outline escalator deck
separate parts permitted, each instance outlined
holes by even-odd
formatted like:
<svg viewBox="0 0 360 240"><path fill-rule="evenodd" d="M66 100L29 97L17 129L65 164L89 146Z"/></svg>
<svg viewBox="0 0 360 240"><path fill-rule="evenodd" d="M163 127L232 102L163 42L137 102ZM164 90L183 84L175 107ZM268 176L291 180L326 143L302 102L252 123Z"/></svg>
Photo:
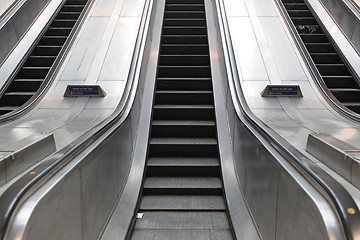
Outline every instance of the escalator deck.
<svg viewBox="0 0 360 240"><path fill-rule="evenodd" d="M329 39L303 0L282 0L284 6L294 25L318 70L325 84L338 101L348 108L355 112L360 113L360 87L358 82L352 74L347 65Z"/></svg>
<svg viewBox="0 0 360 240"><path fill-rule="evenodd" d="M131 239L232 239L223 192L216 131L216 127L208 41L204 4L204 0L166 0L154 102L145 178L142 193L139 212L132 234Z"/></svg>
<svg viewBox="0 0 360 240"><path fill-rule="evenodd" d="M88 0L67 0L36 46L27 58L9 85L3 92L0 99L0 116L13 111L25 104L29 99L35 95L44 81L61 50L65 42L82 12Z"/></svg>

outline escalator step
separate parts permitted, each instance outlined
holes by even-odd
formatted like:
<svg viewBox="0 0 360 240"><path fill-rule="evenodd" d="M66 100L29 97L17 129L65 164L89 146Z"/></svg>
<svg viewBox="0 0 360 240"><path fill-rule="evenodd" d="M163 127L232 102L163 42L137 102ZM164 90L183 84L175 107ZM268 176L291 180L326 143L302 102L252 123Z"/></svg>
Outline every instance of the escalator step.
<svg viewBox="0 0 360 240"><path fill-rule="evenodd" d="M328 88L359 88L354 79L352 76L322 76L322 77Z"/></svg>
<svg viewBox="0 0 360 240"><path fill-rule="evenodd" d="M67 38L67 36L43 36L39 43L41 45L57 45L59 46L64 44Z"/></svg>
<svg viewBox="0 0 360 240"><path fill-rule="evenodd" d="M300 36L302 39L304 43L322 43L327 41L327 36L323 33L321 34L300 34Z"/></svg>
<svg viewBox="0 0 360 240"><path fill-rule="evenodd" d="M45 79L45 78L48 73L50 69L50 67L23 67L19 72L17 76L18 78L33 79Z"/></svg>
<svg viewBox="0 0 360 240"><path fill-rule="evenodd" d="M2 105L9 106L20 106L30 99L35 93L36 92L6 92L2 98Z"/></svg>
<svg viewBox="0 0 360 240"><path fill-rule="evenodd" d="M224 200L222 196L194 195L177 196L171 195L147 195L143 197L140 207L141 210L146 211L165 211L169 210L188 211L225 211L225 205Z"/></svg>
<svg viewBox="0 0 360 240"><path fill-rule="evenodd" d="M164 15L165 18L205 18L205 11L166 11Z"/></svg>
<svg viewBox="0 0 360 240"><path fill-rule="evenodd" d="M331 93L341 102L345 103L348 102L359 102L360 96L360 89L352 88L330 88Z"/></svg>
<svg viewBox="0 0 360 240"><path fill-rule="evenodd" d="M315 24L317 25L295 25L296 29L297 30L299 34L311 34L309 35L316 34L322 34L324 33L319 25Z"/></svg>
<svg viewBox="0 0 360 240"><path fill-rule="evenodd" d="M51 25L53 27L73 27L75 25L76 21L77 20L69 19L55 19Z"/></svg>
<svg viewBox="0 0 360 240"><path fill-rule="evenodd" d="M168 35L185 35L183 34L190 35L204 35L208 32L207 31L206 27L200 26L193 26L189 27L181 26L164 26L163 29L163 34Z"/></svg>
<svg viewBox="0 0 360 240"><path fill-rule="evenodd" d="M157 81L157 90L207 90L211 90L212 88L212 83L211 78L158 78Z"/></svg>
<svg viewBox="0 0 360 240"><path fill-rule="evenodd" d="M163 56L163 54L172 55L180 54L187 55L208 54L209 54L208 44L162 44L161 49L160 51Z"/></svg>
<svg viewBox="0 0 360 240"><path fill-rule="evenodd" d="M51 67L56 58L56 56L29 56L29 57L25 63L24 66L26 67L33 66L41 67L39 66L46 67Z"/></svg>
<svg viewBox="0 0 360 240"><path fill-rule="evenodd" d="M311 56L316 64L326 64L326 63L341 64L342 62L342 60L337 53L312 53Z"/></svg>
<svg viewBox="0 0 360 240"><path fill-rule="evenodd" d="M143 194L146 195L222 195L222 184L220 179L215 177L146 177L144 184Z"/></svg>
<svg viewBox="0 0 360 240"><path fill-rule="evenodd" d="M70 33L72 29L73 28L67 27L49 27L45 34L48 36L68 36Z"/></svg>
<svg viewBox="0 0 360 240"><path fill-rule="evenodd" d="M308 8L305 3L301 2L299 3L284 3L285 8L288 10L308 10Z"/></svg>
<svg viewBox="0 0 360 240"><path fill-rule="evenodd" d="M61 11L66 12L80 12L84 9L85 5L83 4L79 4L75 5L77 4L72 5L67 3L68 4L65 4L61 10Z"/></svg>
<svg viewBox="0 0 360 240"><path fill-rule="evenodd" d="M305 43L305 45L307 48L310 54L315 53L336 53L336 51L332 45L330 44L332 43Z"/></svg>
<svg viewBox="0 0 360 240"><path fill-rule="evenodd" d="M158 90L157 92L156 90L155 100L155 104L198 104L196 105L205 104L212 104L213 102L213 98L212 91L170 91Z"/></svg>
<svg viewBox="0 0 360 240"><path fill-rule="evenodd" d="M216 137L215 125L215 121L162 121L156 120L158 121L153 121L152 125L152 129L151 136L155 138L161 137L165 138L168 137L172 137L176 138L181 137L207 138Z"/></svg>
<svg viewBox="0 0 360 240"><path fill-rule="evenodd" d="M57 19L75 19L75 20L80 16L80 12L66 12L62 11L57 15Z"/></svg>
<svg viewBox="0 0 360 240"><path fill-rule="evenodd" d="M294 24L297 25L316 25L317 23L316 19L313 17L293 17L292 19Z"/></svg>
<svg viewBox="0 0 360 240"><path fill-rule="evenodd" d="M162 43L165 44L207 44L207 35L163 35L162 38Z"/></svg>
<svg viewBox="0 0 360 240"><path fill-rule="evenodd" d="M204 55L160 55L159 64L161 66L208 66L210 65L210 61L208 53Z"/></svg>
<svg viewBox="0 0 360 240"><path fill-rule="evenodd" d="M206 21L205 19L197 18L165 18L164 21L164 26L204 26L206 25Z"/></svg>
<svg viewBox="0 0 360 240"><path fill-rule="evenodd" d="M214 118L214 106L212 105L155 105L154 108L153 119L156 120L213 120Z"/></svg>
<svg viewBox="0 0 360 240"><path fill-rule="evenodd" d="M24 92L28 91L32 92L36 92L39 88L43 82L43 79L14 79L9 89L9 91L14 92Z"/></svg>
<svg viewBox="0 0 360 240"><path fill-rule="evenodd" d="M297 9L295 10L288 10L289 16L292 17L313 17L312 12L311 14L310 10L306 9L307 10L301 10Z"/></svg>
<svg viewBox="0 0 360 240"><path fill-rule="evenodd" d="M165 8L166 12L177 11L183 11L187 12L192 11L203 11L204 9L204 5L203 3L195 4L178 4L174 3L168 4L168 2L165 6Z"/></svg>
<svg viewBox="0 0 360 240"><path fill-rule="evenodd" d="M149 146L149 156L152 157L218 157L217 148L217 143L216 139L210 138L151 138Z"/></svg>
<svg viewBox="0 0 360 240"><path fill-rule="evenodd" d="M316 66L318 69L321 75L332 76L340 76L347 75L348 71L348 70L344 64L316 64Z"/></svg>

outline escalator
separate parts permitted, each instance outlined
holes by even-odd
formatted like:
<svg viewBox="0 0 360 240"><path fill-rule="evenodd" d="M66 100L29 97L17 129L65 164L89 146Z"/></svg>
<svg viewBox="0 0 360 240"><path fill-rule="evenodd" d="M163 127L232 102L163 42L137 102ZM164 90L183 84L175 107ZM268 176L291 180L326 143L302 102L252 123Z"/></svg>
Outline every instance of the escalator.
<svg viewBox="0 0 360 240"><path fill-rule="evenodd" d="M34 96L44 82L48 74L74 26L85 7L88 0L67 0L60 10L55 18L32 51L17 72L13 78L1 93L0 104L0 116L15 110L27 102L28 100Z"/></svg>
<svg viewBox="0 0 360 240"><path fill-rule="evenodd" d="M204 0L166 0L157 77L147 161L139 213L141 217L136 220L132 234L132 239L168 238L177 239L232 239L232 234L227 214L223 191L216 130L216 124L207 33Z"/></svg>
<svg viewBox="0 0 360 240"><path fill-rule="evenodd" d="M282 0L284 6L294 25L318 70L324 82L329 90L335 97L335 98L345 106L355 112L360 113L360 86L358 81L348 65L342 58L337 49L329 39L313 14L303 0Z"/></svg>

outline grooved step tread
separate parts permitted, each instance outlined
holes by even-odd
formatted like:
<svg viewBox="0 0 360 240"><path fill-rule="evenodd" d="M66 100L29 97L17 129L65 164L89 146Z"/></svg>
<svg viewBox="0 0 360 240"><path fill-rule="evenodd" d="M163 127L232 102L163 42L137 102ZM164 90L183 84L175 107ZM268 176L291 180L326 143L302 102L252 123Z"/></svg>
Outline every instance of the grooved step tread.
<svg viewBox="0 0 360 240"><path fill-rule="evenodd" d="M222 184L220 179L216 177L147 177L144 184L144 188L161 189L197 189L218 189L222 188Z"/></svg>
<svg viewBox="0 0 360 240"><path fill-rule="evenodd" d="M338 91L353 92L360 92L360 89L356 88L329 88L330 91Z"/></svg>
<svg viewBox="0 0 360 240"><path fill-rule="evenodd" d="M157 90L156 93L159 94L212 94L212 91L202 90L195 90L191 91L187 90L188 91L180 90Z"/></svg>
<svg viewBox="0 0 360 240"><path fill-rule="evenodd" d="M152 122L152 125L159 126L198 126L215 126L215 121L197 120L156 120Z"/></svg>
<svg viewBox="0 0 360 240"><path fill-rule="evenodd" d="M219 160L216 158L187 158L183 157L171 158L164 158L166 157L161 158L157 158L153 157L155 158L149 158L148 163L147 161L147 166L153 167L162 166L186 166L193 167L212 166L219 166Z"/></svg>
<svg viewBox="0 0 360 240"><path fill-rule="evenodd" d="M188 210L199 211L203 210L212 211L225 211L225 205L224 200L222 196L194 195L177 196L169 195L147 195L143 196L140 207L141 210L162 210L160 211L169 210Z"/></svg>
<svg viewBox="0 0 360 240"><path fill-rule="evenodd" d="M159 109L214 109L214 106L212 105L169 105L164 104L160 105L155 105L154 108Z"/></svg>
<svg viewBox="0 0 360 240"><path fill-rule="evenodd" d="M207 145L215 145L217 144L217 140L214 138L153 138L150 140L150 144L153 145L159 144L162 145Z"/></svg>

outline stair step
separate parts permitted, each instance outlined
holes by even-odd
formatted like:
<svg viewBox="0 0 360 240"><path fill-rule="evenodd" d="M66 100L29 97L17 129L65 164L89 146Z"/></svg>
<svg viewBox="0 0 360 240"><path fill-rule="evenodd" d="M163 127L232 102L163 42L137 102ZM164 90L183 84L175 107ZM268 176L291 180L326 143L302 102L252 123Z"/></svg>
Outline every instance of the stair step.
<svg viewBox="0 0 360 240"><path fill-rule="evenodd" d="M34 50L32 53L32 55L45 56L57 56L59 53L62 47L63 46L46 45L38 45Z"/></svg>
<svg viewBox="0 0 360 240"><path fill-rule="evenodd" d="M75 19L56 19L52 22L51 26L54 27L73 27L75 24L77 20Z"/></svg>
<svg viewBox="0 0 360 240"><path fill-rule="evenodd" d="M45 34L47 36L68 36L70 33L72 29L73 28L67 27L52 27L48 28L48 29Z"/></svg>
<svg viewBox="0 0 360 240"><path fill-rule="evenodd" d="M328 42L328 39L326 35L324 34L300 34L300 36L304 43L319 43Z"/></svg>
<svg viewBox="0 0 360 240"><path fill-rule="evenodd" d="M316 25L317 23L316 19L313 17L293 17L292 20L295 25Z"/></svg>
<svg viewBox="0 0 360 240"><path fill-rule="evenodd" d="M206 44L208 43L207 39L207 35L163 35L162 38L162 43L165 44Z"/></svg>
<svg viewBox="0 0 360 240"><path fill-rule="evenodd" d="M337 53L312 53L311 56L315 63L318 64L341 64L342 62L342 60Z"/></svg>
<svg viewBox="0 0 360 240"><path fill-rule="evenodd" d="M161 66L210 66L210 61L208 53L203 55L160 55L159 64Z"/></svg>
<svg viewBox="0 0 360 240"><path fill-rule="evenodd" d="M165 18L205 18L205 11L166 11L164 15Z"/></svg>
<svg viewBox="0 0 360 240"><path fill-rule="evenodd" d="M360 102L360 89L350 88L330 88L331 93L341 102L343 103L348 102Z"/></svg>
<svg viewBox="0 0 360 240"><path fill-rule="evenodd" d="M147 163L146 177L153 176L196 176L219 177L220 175L219 160L216 158L200 158L202 157L194 158L187 158L175 157L171 158L167 157L161 158L150 158Z"/></svg>
<svg viewBox="0 0 360 240"><path fill-rule="evenodd" d="M163 29L163 34L166 35L185 35L183 34L190 35L205 35L207 34L207 30L206 27L200 26L189 27L181 26L164 26Z"/></svg>
<svg viewBox="0 0 360 240"><path fill-rule="evenodd" d="M41 45L56 45L60 46L60 45L62 46L65 42L67 38L67 36L43 36L39 43Z"/></svg>
<svg viewBox="0 0 360 240"><path fill-rule="evenodd" d="M350 75L350 74L345 64L316 64L316 66L318 69L321 75L332 76L339 76Z"/></svg>
<svg viewBox="0 0 360 240"><path fill-rule="evenodd" d="M306 48L307 48L310 53L336 53L336 52L333 46L329 43L305 43Z"/></svg>
<svg viewBox="0 0 360 240"><path fill-rule="evenodd" d="M164 21L164 26L205 26L206 24L206 20L201 18L165 18Z"/></svg>
<svg viewBox="0 0 360 240"><path fill-rule="evenodd" d="M219 167L219 159L217 158L187 158L176 157L172 158L149 158L147 165L149 167L173 166L177 167L181 166L190 167L201 167L208 166Z"/></svg>
<svg viewBox="0 0 360 240"><path fill-rule="evenodd" d="M310 10L306 9L300 10L301 9L292 10L291 9L287 10L287 11L290 17L313 17L313 16Z"/></svg>
<svg viewBox="0 0 360 240"><path fill-rule="evenodd" d="M191 77L198 78L207 78L211 77L211 70L210 66L159 66L158 69L158 77L161 78L175 77L178 78L187 78Z"/></svg>
<svg viewBox="0 0 360 240"><path fill-rule="evenodd" d="M9 87L8 91L13 92L25 92L27 91L32 92L36 92L43 82L43 79L14 79L10 86Z"/></svg>
<svg viewBox="0 0 360 240"><path fill-rule="evenodd" d="M351 88L356 87L354 88L359 88L359 87L356 83L356 82L352 76L322 76L322 77L328 88Z"/></svg>
<svg viewBox="0 0 360 240"><path fill-rule="evenodd" d="M210 105L155 105L154 108L153 119L156 120L213 120L214 118L214 106Z"/></svg>
<svg viewBox="0 0 360 240"><path fill-rule="evenodd" d="M218 157L218 152L217 143L216 139L210 138L153 138L150 140L149 153L149 157Z"/></svg>
<svg viewBox="0 0 360 240"><path fill-rule="evenodd" d="M316 34L322 34L324 33L320 26L317 24L313 24L315 25L295 25L296 29L297 30L299 34L311 34L309 35Z"/></svg>
<svg viewBox="0 0 360 240"><path fill-rule="evenodd" d="M302 3L283 3L285 8L288 10L308 10L308 8L305 3L301 2Z"/></svg>
<svg viewBox="0 0 360 240"><path fill-rule="evenodd" d="M211 90L212 88L212 83L211 78L158 78L157 81L157 90Z"/></svg>
<svg viewBox="0 0 360 240"><path fill-rule="evenodd" d="M216 132L215 123L211 121L163 121L155 120L152 125L151 137L158 138L160 137L165 138L196 138L216 138Z"/></svg>
<svg viewBox="0 0 360 240"><path fill-rule="evenodd" d="M175 196L171 195L147 195L142 198L140 209L142 211L175 211L173 210L180 211L225 211L225 205L224 200L222 196L196 195Z"/></svg>
<svg viewBox="0 0 360 240"><path fill-rule="evenodd" d="M56 56L29 56L29 57L25 63L24 66L27 67L32 66L41 67L51 67L54 62L56 58Z"/></svg>
<svg viewBox="0 0 360 240"><path fill-rule="evenodd" d="M222 184L220 179L215 177L147 177L145 180L143 192L144 195L205 195L222 195Z"/></svg>
<svg viewBox="0 0 360 240"><path fill-rule="evenodd" d="M203 11L204 9L204 5L203 3L195 4L178 4L174 3L168 4L168 2L165 6L165 10L168 11L187 11L185 12L194 11Z"/></svg>
<svg viewBox="0 0 360 240"><path fill-rule="evenodd" d="M155 104L208 104L212 104L213 102L213 96L212 91L182 91L158 90L157 92L156 90L155 100Z"/></svg>

